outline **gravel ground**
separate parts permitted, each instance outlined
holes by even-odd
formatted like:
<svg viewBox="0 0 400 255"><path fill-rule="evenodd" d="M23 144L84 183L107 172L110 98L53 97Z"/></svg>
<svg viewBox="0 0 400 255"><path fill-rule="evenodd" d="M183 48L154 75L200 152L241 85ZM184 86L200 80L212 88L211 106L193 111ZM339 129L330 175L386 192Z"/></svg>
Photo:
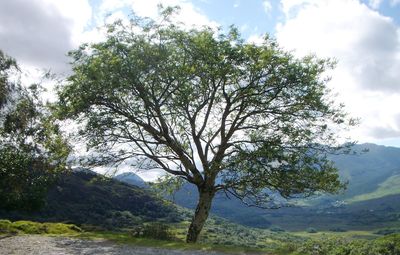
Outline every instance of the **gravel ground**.
<svg viewBox="0 0 400 255"><path fill-rule="evenodd" d="M118 245L109 241L103 240L83 240L74 238L60 237L51 237L35 235L25 235L21 236L0 237L0 255L82 255L95 255L105 254L109 255L113 254L118 255L194 255L224 255L221 253L206 251L184 251L163 249L142 247L127 245Z"/></svg>

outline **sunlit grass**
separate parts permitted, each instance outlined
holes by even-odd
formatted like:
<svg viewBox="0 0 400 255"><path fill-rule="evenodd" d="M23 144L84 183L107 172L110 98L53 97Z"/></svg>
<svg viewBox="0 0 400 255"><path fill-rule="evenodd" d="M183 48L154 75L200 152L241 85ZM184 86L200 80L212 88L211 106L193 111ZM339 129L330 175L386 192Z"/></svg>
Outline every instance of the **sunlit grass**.
<svg viewBox="0 0 400 255"><path fill-rule="evenodd" d="M323 238L340 237L352 239L374 239L378 237L380 236L375 234L374 235L374 231L348 231L342 232L324 231L320 231L315 233L311 233L304 231L298 231L296 232L291 232L292 234L300 237L309 238Z"/></svg>
<svg viewBox="0 0 400 255"><path fill-rule="evenodd" d="M54 235L71 235L69 236L77 235L83 231L80 228L72 224L56 223L43 223L28 221L18 221L12 222L8 220L0 220L0 234L31 234Z"/></svg>

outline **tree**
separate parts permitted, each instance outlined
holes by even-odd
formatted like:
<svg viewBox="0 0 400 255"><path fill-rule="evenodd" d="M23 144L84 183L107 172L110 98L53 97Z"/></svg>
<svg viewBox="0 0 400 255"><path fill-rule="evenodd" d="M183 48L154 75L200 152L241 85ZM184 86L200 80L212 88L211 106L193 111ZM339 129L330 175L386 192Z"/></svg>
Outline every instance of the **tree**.
<svg viewBox="0 0 400 255"><path fill-rule="evenodd" d="M117 164L130 160L130 164L141 169L158 168L164 170L169 178L175 178L194 184L199 192L198 204L187 234L187 242L196 242L206 220L215 194L220 191L234 196L249 204L266 207L276 207L275 198L287 198L312 195L317 191L326 192L336 192L343 187L335 168L326 157L326 153L335 152L340 148L335 141L335 130L348 125L348 119L341 106L336 106L330 98L323 72L333 66L333 62L310 56L300 59L281 49L274 40L266 36L262 44L258 45L244 42L233 26L226 34L206 28L188 30L171 21L171 9L167 8L162 14L161 22L134 17L128 25L121 21L108 26L107 38L104 42L83 45L77 50L71 52L73 73L59 92L59 117L77 120L81 125L80 136L95 155L90 162L95 165L106 165Z"/></svg>
<svg viewBox="0 0 400 255"><path fill-rule="evenodd" d="M42 206L48 188L60 173L65 170L65 162L69 152L69 146L59 131L57 126L46 108L39 99L39 85L32 85L28 91L20 84L18 75L20 71L15 60L7 56L0 50L0 175L0 209L13 210L35 210Z"/></svg>

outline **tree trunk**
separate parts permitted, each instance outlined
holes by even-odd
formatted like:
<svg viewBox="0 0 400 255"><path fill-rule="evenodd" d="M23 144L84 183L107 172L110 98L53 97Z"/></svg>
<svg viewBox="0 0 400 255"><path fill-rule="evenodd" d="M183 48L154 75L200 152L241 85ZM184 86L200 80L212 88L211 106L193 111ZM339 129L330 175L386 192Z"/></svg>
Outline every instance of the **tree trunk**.
<svg viewBox="0 0 400 255"><path fill-rule="evenodd" d="M196 243L198 239L200 233L208 217L212 202L215 193L213 189L203 189L199 188L199 199L197 207L189 228L188 231L186 239L187 244L188 243Z"/></svg>

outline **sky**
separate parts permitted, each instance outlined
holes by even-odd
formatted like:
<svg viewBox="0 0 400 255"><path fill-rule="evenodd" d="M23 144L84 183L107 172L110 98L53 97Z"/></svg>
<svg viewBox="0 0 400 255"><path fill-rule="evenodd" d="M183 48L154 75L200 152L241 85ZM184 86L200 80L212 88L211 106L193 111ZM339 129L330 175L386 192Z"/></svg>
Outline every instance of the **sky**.
<svg viewBox="0 0 400 255"><path fill-rule="evenodd" d="M348 135L354 140L361 143L368 142L384 145L400 147L400 0L216 0L165 0L161 2L165 6L179 5L181 10L178 18L188 26L206 26L227 28L233 24L238 28L246 41L257 43L266 32L275 38L282 47L299 57L309 54L337 59L338 63L336 69L328 73L332 78L328 86L337 96L337 101L345 104L347 112L352 116L360 119L360 125L352 129ZM70 70L67 52L77 48L81 43L101 41L103 37L101 26L120 18L125 19L132 11L141 16L156 17L159 0L0 0L0 49L17 60L26 71L34 76L38 70L46 69L62 75L68 75Z"/></svg>

